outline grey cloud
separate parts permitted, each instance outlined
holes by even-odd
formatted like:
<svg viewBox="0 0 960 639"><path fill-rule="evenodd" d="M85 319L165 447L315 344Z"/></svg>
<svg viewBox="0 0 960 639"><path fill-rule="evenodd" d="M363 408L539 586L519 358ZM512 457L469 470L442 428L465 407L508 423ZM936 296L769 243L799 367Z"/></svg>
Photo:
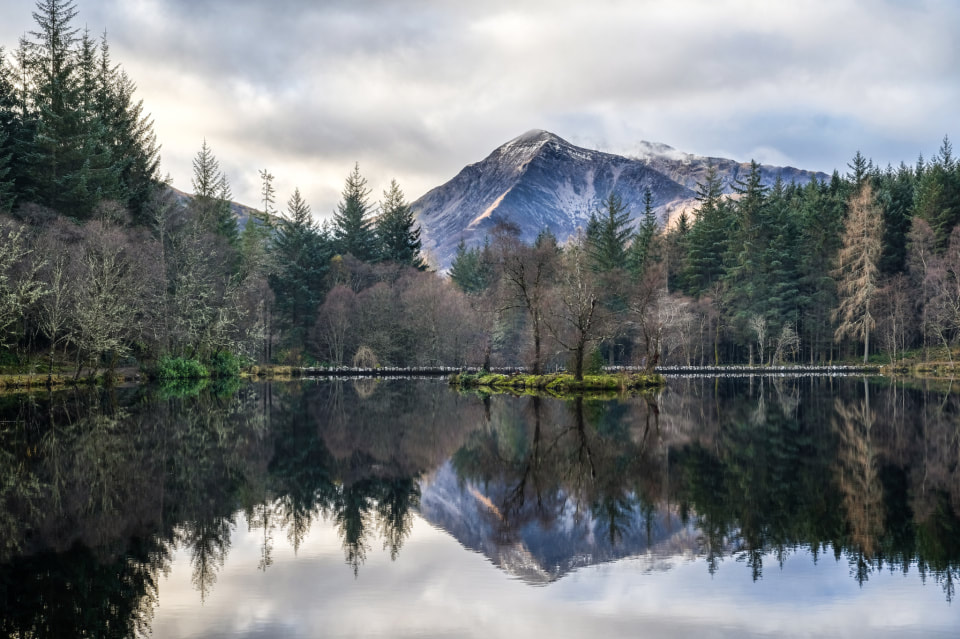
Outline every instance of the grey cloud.
<svg viewBox="0 0 960 639"><path fill-rule="evenodd" d="M170 151L181 129L221 137L236 173L254 175L268 156L279 179L305 162L315 172L314 207L319 213L331 209L345 173L356 159L381 175L402 174L419 186L407 189L410 197L445 180L498 145L530 128L547 128L574 141L623 151L643 138L704 155L723 152L745 160L755 151L789 158L802 167L828 171L841 168L858 148L882 165L930 154L956 123L956 105L960 100L960 45L953 28L960 23L960 4L948 1L870 3L865 1L796 3L707 2L579 2L559 0L448 2L441 0L298 1L212 0L79 0L80 20L95 32L107 28L117 62L136 65L145 108L165 123L165 170L188 177L187 150ZM206 88L203 105L178 128L155 106L178 78ZM30 25L29 6L14 7L0 6L0 35L10 47ZM256 189L238 175L234 191L239 200L256 201Z"/></svg>

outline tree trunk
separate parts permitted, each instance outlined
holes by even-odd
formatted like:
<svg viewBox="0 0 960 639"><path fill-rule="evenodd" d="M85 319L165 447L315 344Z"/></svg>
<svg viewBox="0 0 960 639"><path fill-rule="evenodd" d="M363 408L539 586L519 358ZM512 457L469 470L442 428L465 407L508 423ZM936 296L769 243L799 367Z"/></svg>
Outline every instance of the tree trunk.
<svg viewBox="0 0 960 639"><path fill-rule="evenodd" d="M535 323L534 328L534 358L532 372L535 375L541 375L541 339L539 323Z"/></svg>
<svg viewBox="0 0 960 639"><path fill-rule="evenodd" d="M865 365L868 363L869 343L870 332L869 323L870 318L869 313L865 319L864 346L863 364Z"/></svg>
<svg viewBox="0 0 960 639"><path fill-rule="evenodd" d="M575 381L583 381L583 369L584 349L584 345L581 344L576 347L574 354L575 360Z"/></svg>

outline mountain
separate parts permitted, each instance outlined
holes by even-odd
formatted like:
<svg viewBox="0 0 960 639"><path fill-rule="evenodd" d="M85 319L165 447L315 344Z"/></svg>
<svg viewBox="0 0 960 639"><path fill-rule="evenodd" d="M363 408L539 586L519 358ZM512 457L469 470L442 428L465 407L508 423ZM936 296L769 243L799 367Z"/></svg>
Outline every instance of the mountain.
<svg viewBox="0 0 960 639"><path fill-rule="evenodd" d="M681 152L662 144L642 142L633 158L578 147L547 131L532 130L497 148L484 160L467 166L448 182L431 190L410 205L423 229L423 247L432 254L441 270L449 267L461 238L469 246L479 246L500 221L509 221L518 226L525 241L532 241L543 228L548 228L562 241L584 226L590 215L611 192L617 192L635 219L642 215L644 189L650 188L658 217L665 223L695 206L696 185L704 181L708 165L713 164L717 169L726 193L733 193L733 184L749 172L749 164L727 159L703 157ZM794 168L761 165L763 184L772 185L779 175L785 182L805 183L814 178L829 179L828 175Z"/></svg>
<svg viewBox="0 0 960 639"><path fill-rule="evenodd" d="M675 557L700 555L699 532L693 522L684 523L674 510L657 510L645 516L639 509L630 510L618 523L616 539L611 538L608 522L596 518L589 508L575 509L575 499L567 495L554 495L557 500L570 502L559 520L543 521L537 514L535 504L527 505L517 523L507 523L494 505L510 487L495 481L480 485L461 480L448 462L421 482L420 515L434 527L448 533L467 549L483 554L496 566L508 574L529 584L542 585L555 581L578 569L629 557L645 557L647 571L667 569Z"/></svg>

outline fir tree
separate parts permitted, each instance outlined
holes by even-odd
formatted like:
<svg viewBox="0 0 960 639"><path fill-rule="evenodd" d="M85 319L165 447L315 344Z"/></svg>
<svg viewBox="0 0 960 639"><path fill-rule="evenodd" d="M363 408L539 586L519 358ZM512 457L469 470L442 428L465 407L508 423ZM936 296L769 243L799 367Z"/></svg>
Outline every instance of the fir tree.
<svg viewBox="0 0 960 639"><path fill-rule="evenodd" d="M32 14L40 30L29 32L34 41L23 40L21 63L25 65L23 72L31 78L23 87L35 118L35 129L29 139L23 140L24 192L26 198L74 216L89 214L90 200L86 182L85 151L90 150L84 128L77 57L74 53L78 30L70 25L76 14L75 3L62 0L46 0L37 3L37 10Z"/></svg>
<svg viewBox="0 0 960 639"><path fill-rule="evenodd" d="M602 204L602 211L595 216L595 228L587 231L588 252L593 268L598 271L605 272L627 267L627 246L631 236L630 219L630 214L619 195L612 192Z"/></svg>
<svg viewBox="0 0 960 639"><path fill-rule="evenodd" d="M146 209L160 183L159 174L159 151L150 117L143 115L143 101L134 101L135 85L126 73L111 61L107 38L105 33L101 39L97 71L96 108L105 129L105 143L110 150L112 171L119 185L119 197L130 210L135 221L146 221L148 215Z"/></svg>
<svg viewBox="0 0 960 639"><path fill-rule="evenodd" d="M697 191L698 208L695 212L694 222L688 237L688 250L684 267L684 288L692 294L698 295L707 290L712 283L720 279L724 271L724 260L728 251L733 222L731 214L731 208L723 197L723 186L715 166L709 164L705 182L698 184Z"/></svg>
<svg viewBox="0 0 960 639"><path fill-rule="evenodd" d="M421 255L420 227L415 225L414 215L410 207L405 201L404 196L396 180L392 180L389 189L384 192L384 199L381 205L381 213L376 224L376 233L379 241L381 259L415 267L420 270L426 269L426 264Z"/></svg>
<svg viewBox="0 0 960 639"><path fill-rule="evenodd" d="M484 257L490 246L485 244L484 249L477 247L468 250L462 238L457 247L457 251L451 266L449 273L451 279L464 293L477 295L487 290L492 283L493 279L492 262Z"/></svg>
<svg viewBox="0 0 960 639"><path fill-rule="evenodd" d="M939 151L924 167L917 180L915 214L926 220L934 231L937 239L937 247L941 250L946 248L951 231L960 221L960 170L952 155L952 145L946 136Z"/></svg>
<svg viewBox="0 0 960 639"><path fill-rule="evenodd" d="M231 193L229 183L210 147L204 138L201 149L194 158L192 184L194 191L191 207L198 224L207 231L224 237L232 246L236 246L239 240L238 225L231 209Z"/></svg>
<svg viewBox="0 0 960 639"><path fill-rule="evenodd" d="M334 239L340 254L350 254L361 261L372 262L377 256L377 243L368 198L371 192L367 187L366 179L361 176L358 162L354 169L347 177L341 200L334 214Z"/></svg>
<svg viewBox="0 0 960 639"><path fill-rule="evenodd" d="M644 192L644 214L630 248L629 259L629 265L631 272L635 278L641 277L646 270L648 264L655 259L654 252L654 242L658 230L658 226L652 203L652 193L648 187Z"/></svg>
<svg viewBox="0 0 960 639"><path fill-rule="evenodd" d="M287 213L279 221L271 242L270 253L274 267L269 278L271 289L276 293L276 308L282 327L287 328L287 341L292 346L303 347L308 329L315 320L317 308L322 301L327 289L327 274L333 253L331 241L328 234L319 229L312 218L309 206L303 199L297 188L287 203Z"/></svg>
<svg viewBox="0 0 960 639"><path fill-rule="evenodd" d="M11 174L10 161L12 157L12 153L7 150L7 142L9 138L9 134L4 130L0 128L0 212L4 212L8 213L12 210L15 198L14 191L14 182Z"/></svg>

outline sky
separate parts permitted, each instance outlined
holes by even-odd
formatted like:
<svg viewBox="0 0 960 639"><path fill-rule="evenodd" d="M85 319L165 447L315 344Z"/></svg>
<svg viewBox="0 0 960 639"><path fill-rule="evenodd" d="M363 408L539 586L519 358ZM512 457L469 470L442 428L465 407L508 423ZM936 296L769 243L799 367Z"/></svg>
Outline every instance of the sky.
<svg viewBox="0 0 960 639"><path fill-rule="evenodd" d="M296 556L281 529L272 533L273 564L262 573L258 569L264 538L263 529L249 529L241 513L237 517L227 558L203 604L191 580L190 551L179 548L170 571L158 580L159 604L151 623L151 637L293 637L472 637L480 638L551 637L677 637L682 639L764 637L946 637L956 635L957 613L933 578L922 583L915 566L907 573L874 571L862 588L853 577L846 557L836 562L829 547L816 563L807 550L789 550L782 567L773 553L765 554L763 577L754 583L747 563L727 556L711 576L702 557L646 555L582 568L546 586L531 586L497 569L484 555L464 549L452 536L415 515L412 530L394 561L375 538L356 577L345 562L340 538L331 522L314 521Z"/></svg>
<svg viewBox="0 0 960 639"><path fill-rule="evenodd" d="M358 162L376 201L395 177L410 202L528 129L545 129L582 146L628 155L642 140L664 143L686 152L824 171L842 170L858 149L881 167L935 154L945 135L960 136L960 3L953 0L810 0L802 3L759 0L590 0L486 0L470 2L444 0L77 0L76 26L107 35L113 56L134 80L162 147L162 170L180 190L191 191L191 162L205 138L228 175L236 201L258 206L261 168L274 175L280 208L298 186L319 220L333 214L347 175ZM8 0L0 3L0 44L10 49L33 27L33 0Z"/></svg>

